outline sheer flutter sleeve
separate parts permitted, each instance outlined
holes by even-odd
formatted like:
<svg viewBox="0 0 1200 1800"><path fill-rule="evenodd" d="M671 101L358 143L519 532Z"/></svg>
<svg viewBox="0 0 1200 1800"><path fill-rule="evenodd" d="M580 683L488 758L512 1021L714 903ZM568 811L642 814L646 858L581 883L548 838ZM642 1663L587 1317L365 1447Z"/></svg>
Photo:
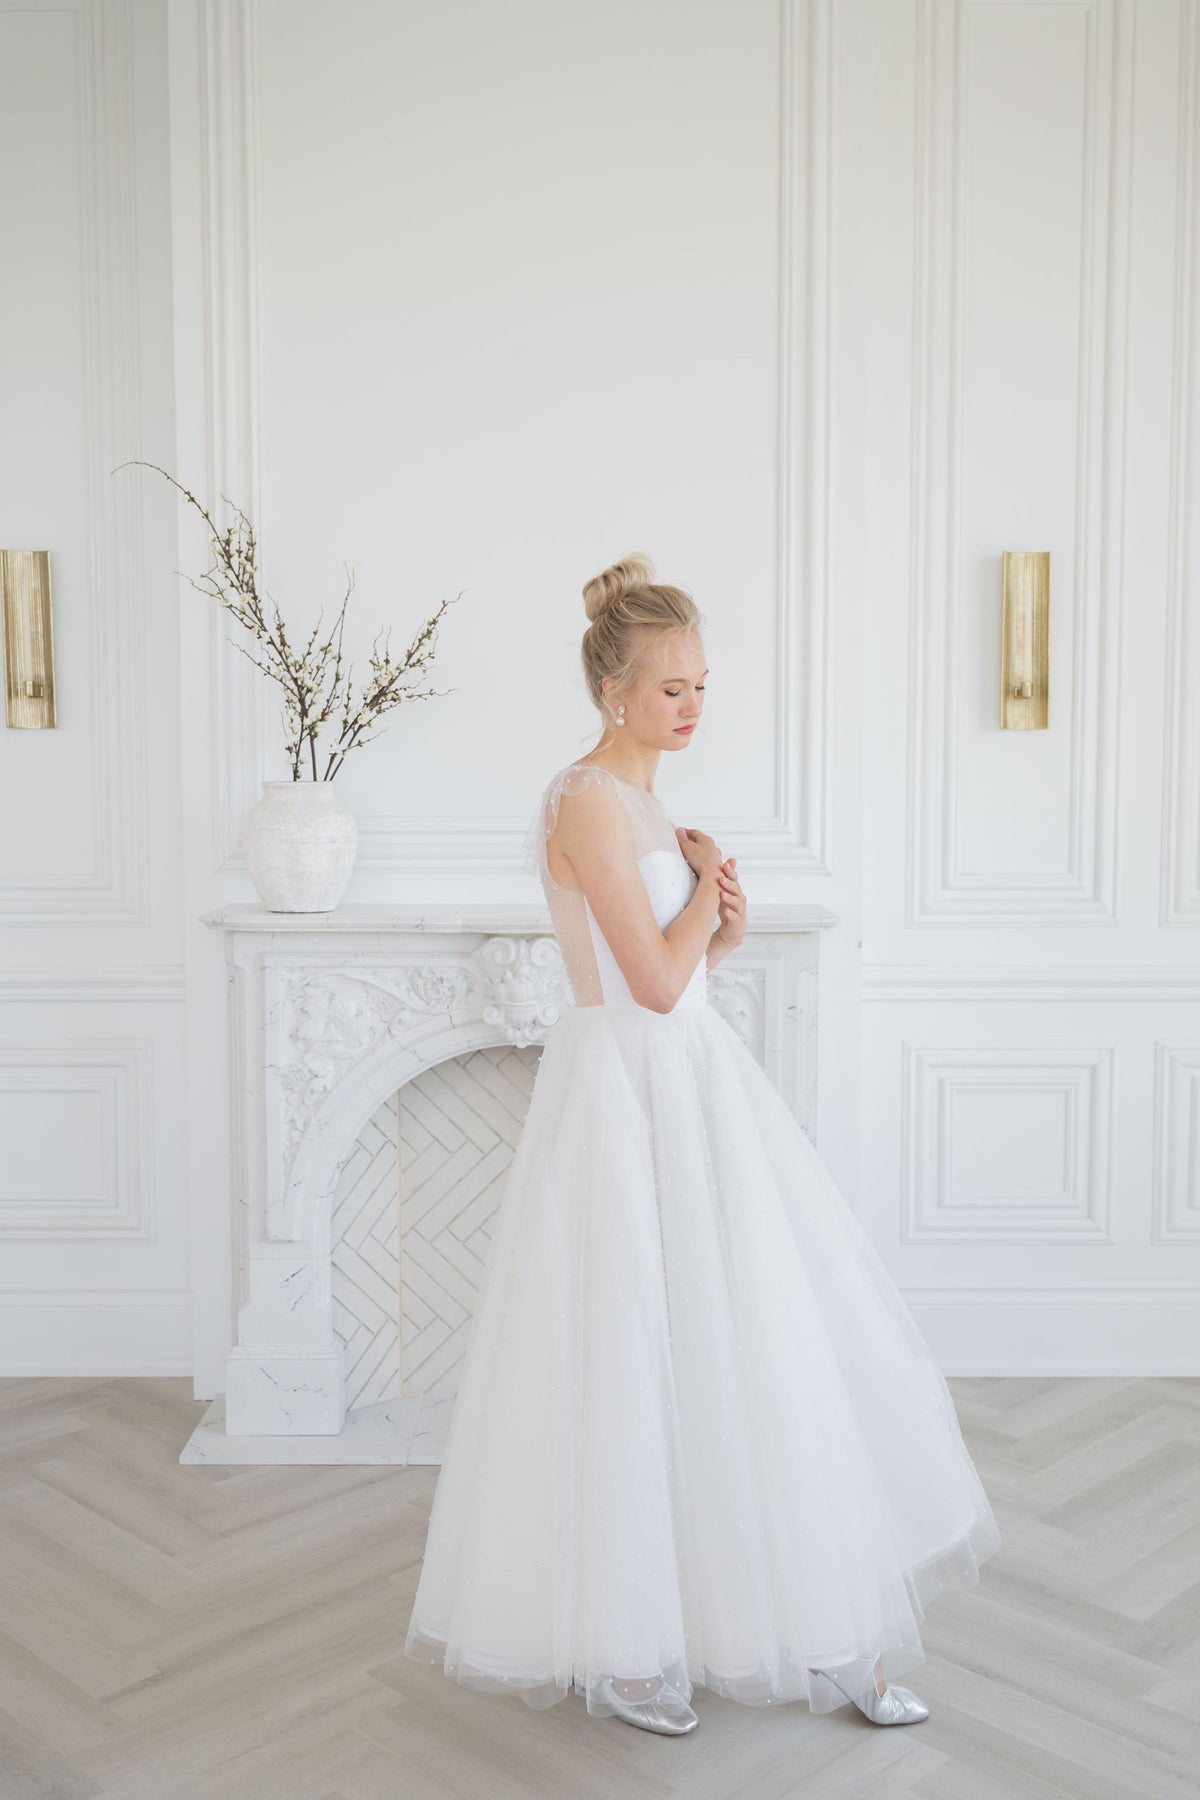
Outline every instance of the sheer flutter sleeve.
<svg viewBox="0 0 1200 1800"><path fill-rule="evenodd" d="M522 853L522 871L557 887L549 868L547 845L557 826L560 800L564 794L574 795L590 791L604 791L612 797L612 803L622 807L632 818L635 841L635 854L639 853L639 841L647 836L647 825L639 815L636 791L604 769L591 764L572 764L559 771L543 791L527 830ZM646 803L653 803L653 796L641 796Z"/></svg>

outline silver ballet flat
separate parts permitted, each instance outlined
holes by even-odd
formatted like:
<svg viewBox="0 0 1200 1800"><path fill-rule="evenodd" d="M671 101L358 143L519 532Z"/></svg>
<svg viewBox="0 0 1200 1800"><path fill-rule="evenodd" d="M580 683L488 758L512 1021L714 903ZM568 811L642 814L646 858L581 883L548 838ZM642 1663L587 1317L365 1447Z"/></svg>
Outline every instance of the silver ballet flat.
<svg viewBox="0 0 1200 1800"><path fill-rule="evenodd" d="M829 1669L811 1668L807 1670L811 1685L819 1692L821 1682L828 1682L855 1705L872 1723L884 1725L904 1724L922 1721L929 1716L929 1707L907 1687L886 1683L884 1694L879 1694L874 1671L877 1656L869 1656Z"/></svg>
<svg viewBox="0 0 1200 1800"><path fill-rule="evenodd" d="M635 1701L626 1699L616 1692L611 1677L604 1677L599 1686L599 1694L622 1720L643 1729L669 1735L678 1735L692 1731L699 1723L698 1717L677 1691L664 1681L657 1692L646 1700Z"/></svg>

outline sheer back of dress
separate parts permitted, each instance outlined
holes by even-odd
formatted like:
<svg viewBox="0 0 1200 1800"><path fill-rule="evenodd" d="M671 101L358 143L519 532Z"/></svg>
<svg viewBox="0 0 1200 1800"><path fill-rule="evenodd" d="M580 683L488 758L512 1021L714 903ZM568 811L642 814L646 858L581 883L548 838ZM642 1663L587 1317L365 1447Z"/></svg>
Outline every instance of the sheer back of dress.
<svg viewBox="0 0 1200 1800"><path fill-rule="evenodd" d="M681 850L674 826L659 798L591 763L573 763L558 771L543 792L528 835L524 868L540 878L575 1004L585 1006L617 1002L632 1003L628 988L583 892L557 882L549 867L548 847L557 829L560 796L577 794L593 784L601 784L625 809L633 830L633 853L644 879L657 922L664 927L688 901L697 880ZM705 966L702 958L697 975L702 983Z"/></svg>

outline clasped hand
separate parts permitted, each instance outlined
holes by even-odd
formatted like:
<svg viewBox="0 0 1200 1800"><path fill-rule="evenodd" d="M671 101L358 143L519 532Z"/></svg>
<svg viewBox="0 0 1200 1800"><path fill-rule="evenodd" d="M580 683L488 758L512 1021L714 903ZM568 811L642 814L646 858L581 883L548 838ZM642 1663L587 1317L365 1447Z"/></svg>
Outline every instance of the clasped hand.
<svg viewBox="0 0 1200 1800"><path fill-rule="evenodd" d="M744 939L746 928L746 898L736 871L736 856L723 859L713 837L694 829L677 826L676 831L681 850L689 864L700 877L715 872L717 877L719 900L719 928L715 934L720 941L731 946L739 945Z"/></svg>

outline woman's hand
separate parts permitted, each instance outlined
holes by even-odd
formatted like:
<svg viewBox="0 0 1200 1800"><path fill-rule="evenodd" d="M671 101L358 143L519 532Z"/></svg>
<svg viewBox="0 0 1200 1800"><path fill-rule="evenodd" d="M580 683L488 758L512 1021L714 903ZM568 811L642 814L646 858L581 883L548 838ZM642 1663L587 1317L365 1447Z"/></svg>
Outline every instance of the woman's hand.
<svg viewBox="0 0 1200 1800"><path fill-rule="evenodd" d="M736 857L730 857L722 863L719 876L720 897L719 908L720 925L715 935L722 943L735 947L741 944L745 936L747 925L746 897L736 872Z"/></svg>
<svg viewBox="0 0 1200 1800"><path fill-rule="evenodd" d="M746 931L746 898L736 871L736 857L722 859L719 848L709 835L689 828L676 827L680 847L686 859L699 876L708 874L717 876L719 926L713 937L730 949L742 944Z"/></svg>
<svg viewBox="0 0 1200 1800"><path fill-rule="evenodd" d="M723 866L720 850L711 836L693 829L677 826L676 831L680 848L687 862L700 878L718 876Z"/></svg>

